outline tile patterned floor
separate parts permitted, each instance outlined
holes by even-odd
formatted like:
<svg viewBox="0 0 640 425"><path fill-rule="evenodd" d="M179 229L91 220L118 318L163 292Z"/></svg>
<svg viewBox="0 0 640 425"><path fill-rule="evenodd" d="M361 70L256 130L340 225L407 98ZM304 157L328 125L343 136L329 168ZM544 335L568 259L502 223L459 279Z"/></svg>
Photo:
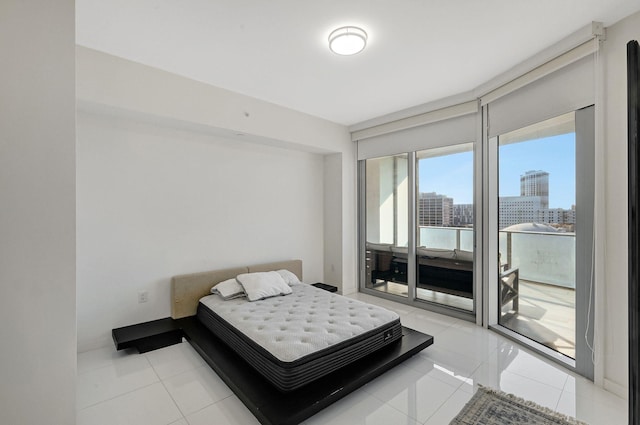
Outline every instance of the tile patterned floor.
<svg viewBox="0 0 640 425"><path fill-rule="evenodd" d="M417 355L309 419L305 424L428 425L446 425L471 397L479 384L509 392L585 421L592 425L625 425L627 421L627 402L610 393L492 332L466 322L362 294L352 296L397 311L406 326L434 335L436 343ZM78 354L77 403L77 425L246 425L259 423L186 342L144 354L117 352L111 347Z"/></svg>

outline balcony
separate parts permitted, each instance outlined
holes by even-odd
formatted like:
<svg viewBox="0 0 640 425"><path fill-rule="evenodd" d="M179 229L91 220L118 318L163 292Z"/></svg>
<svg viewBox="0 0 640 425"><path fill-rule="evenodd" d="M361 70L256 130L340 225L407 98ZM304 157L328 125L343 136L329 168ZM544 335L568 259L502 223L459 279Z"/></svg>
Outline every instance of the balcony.
<svg viewBox="0 0 640 425"><path fill-rule="evenodd" d="M508 305L503 308L500 320L502 325L541 343L572 358L575 358L575 316L576 254L575 233L561 233L506 231L499 231L500 262L503 269L519 268L519 308L517 312L510 310ZM420 227L420 239L441 248L454 248L469 251L473 250L473 230L464 228L440 228Z"/></svg>
<svg viewBox="0 0 640 425"><path fill-rule="evenodd" d="M575 320L576 252L575 233L571 232L561 233L501 231L499 235L499 248L502 260L512 267L518 267L520 271L520 307L517 313L503 310L499 321L501 325L532 339L571 358L575 358Z"/></svg>
<svg viewBox="0 0 640 425"><path fill-rule="evenodd" d="M500 261L502 270L517 268L519 276L518 310L512 309L510 302L502 307L500 324L572 358L575 356L575 264L576 254L575 233L556 233L509 231L500 231L499 238ZM419 244L430 249L448 250L458 252L473 252L473 229L463 228L420 226L419 231ZM473 310L473 301L467 297L440 290L428 289L419 285L417 289L417 297L422 300L469 311ZM400 273L400 278L392 276L378 280L373 275L373 289L407 297L406 277ZM390 249L391 255L399 250ZM403 258L397 257L401 264Z"/></svg>

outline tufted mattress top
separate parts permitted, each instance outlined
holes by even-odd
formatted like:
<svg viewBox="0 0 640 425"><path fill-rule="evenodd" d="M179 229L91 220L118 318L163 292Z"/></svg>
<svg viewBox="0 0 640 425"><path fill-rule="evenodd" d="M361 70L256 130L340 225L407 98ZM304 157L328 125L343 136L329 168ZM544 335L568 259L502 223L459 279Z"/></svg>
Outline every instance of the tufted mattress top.
<svg viewBox="0 0 640 425"><path fill-rule="evenodd" d="M245 299L224 300L216 295L203 297L198 308L198 316L203 323L241 355L254 367L284 391L299 387L391 343L401 337L401 329L399 317L395 312L313 287L307 283L291 284L292 294L269 298L250 303Z"/></svg>

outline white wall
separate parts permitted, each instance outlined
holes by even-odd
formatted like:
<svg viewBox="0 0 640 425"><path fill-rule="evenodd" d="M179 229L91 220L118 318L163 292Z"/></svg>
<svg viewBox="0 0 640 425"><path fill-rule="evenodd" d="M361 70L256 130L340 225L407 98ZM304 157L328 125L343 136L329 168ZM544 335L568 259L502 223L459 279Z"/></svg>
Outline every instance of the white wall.
<svg viewBox="0 0 640 425"><path fill-rule="evenodd" d="M341 211L342 215L342 283L342 294L348 294L357 292L358 284L358 254L357 250L358 246L357 215L357 170L356 147L355 143L349 143L344 146L341 156L342 164L342 184L338 188L342 193L342 207Z"/></svg>
<svg viewBox="0 0 640 425"><path fill-rule="evenodd" d="M337 286L340 293L347 294L357 292L358 283L357 278L357 231L355 226L357 206L355 143L349 143L341 153L325 155L324 168L324 282Z"/></svg>
<svg viewBox="0 0 640 425"><path fill-rule="evenodd" d="M80 109L78 131L78 350L110 344L110 328L169 315L168 281L172 275L224 267L291 258L302 258L306 281L323 281L325 270L334 270L328 278L341 288L344 278L355 289L355 239L354 147L346 127L305 114L82 47L77 47L77 96ZM137 296L139 290L150 290L150 302L138 305ZM325 208L326 192L339 202ZM336 179L333 171L338 171L344 178ZM325 154L331 166L325 170ZM332 254L325 265L325 252Z"/></svg>
<svg viewBox="0 0 640 425"><path fill-rule="evenodd" d="M341 186L343 177L342 172L342 153L325 155L324 160L324 173L325 177L324 194L324 209L323 213L324 227L324 282L339 287L339 291L343 294L342 281L342 254L343 248L342 243L343 231L342 208L342 192L334 189Z"/></svg>
<svg viewBox="0 0 640 425"><path fill-rule="evenodd" d="M75 175L74 2L70 0L53 2L42 1L3 0L0 9L0 56L2 60L0 87L0 338L0 424L75 424L76 328L75 323Z"/></svg>
<svg viewBox="0 0 640 425"><path fill-rule="evenodd" d="M626 45L629 40L640 40L640 13L636 13L607 29L607 38L604 43L602 57L605 81L604 90L604 128L605 178L604 187L606 214L606 224L604 246L605 253L604 288L603 300L604 306L597 331L604 335L603 363L604 387L623 396L627 396L628 378L628 312L627 283L628 279L627 242L628 236L627 213L627 140Z"/></svg>
<svg viewBox="0 0 640 425"><path fill-rule="evenodd" d="M126 117L80 111L78 117L77 199L78 203L78 347L80 351L111 344L111 328L170 316L169 285L173 275L287 259L302 258L304 279L310 282L323 281L323 197L324 159L322 155L244 142L205 133L145 123ZM149 302L138 304L137 297L140 290L149 291Z"/></svg>
<svg viewBox="0 0 640 425"><path fill-rule="evenodd" d="M347 127L264 101L199 82L144 65L86 48L77 46L77 96L80 101L123 109L132 112L206 127L210 129L226 130L231 134L241 133L247 136L257 136L270 144L297 149L305 149L316 152L335 153L352 148Z"/></svg>

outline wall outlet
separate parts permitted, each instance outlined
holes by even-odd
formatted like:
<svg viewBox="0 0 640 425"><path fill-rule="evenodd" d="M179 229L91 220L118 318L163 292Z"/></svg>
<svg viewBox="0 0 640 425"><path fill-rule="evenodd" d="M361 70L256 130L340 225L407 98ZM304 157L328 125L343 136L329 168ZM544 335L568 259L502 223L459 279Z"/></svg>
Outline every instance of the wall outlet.
<svg viewBox="0 0 640 425"><path fill-rule="evenodd" d="M139 291L138 294L138 303L146 303L149 299L149 295L148 291Z"/></svg>

